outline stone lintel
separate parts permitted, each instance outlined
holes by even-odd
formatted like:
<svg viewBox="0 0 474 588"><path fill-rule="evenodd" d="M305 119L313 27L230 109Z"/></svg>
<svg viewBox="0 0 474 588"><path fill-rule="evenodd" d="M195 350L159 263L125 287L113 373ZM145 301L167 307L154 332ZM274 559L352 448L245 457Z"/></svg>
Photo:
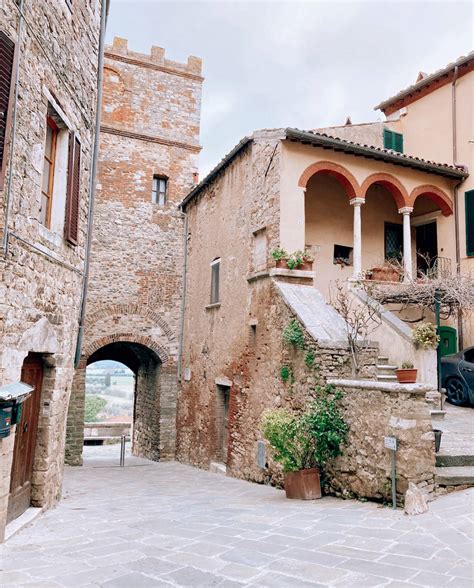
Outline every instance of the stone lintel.
<svg viewBox="0 0 474 588"><path fill-rule="evenodd" d="M232 385L232 380L229 379L223 376L218 376L220 377L215 378L215 384L218 385L227 387L231 387Z"/></svg>
<svg viewBox="0 0 474 588"><path fill-rule="evenodd" d="M434 388L429 384L422 383L408 384L401 384L397 382L384 382L373 380L360 380L338 379L328 379L327 383L344 388L351 388L396 393L425 394Z"/></svg>

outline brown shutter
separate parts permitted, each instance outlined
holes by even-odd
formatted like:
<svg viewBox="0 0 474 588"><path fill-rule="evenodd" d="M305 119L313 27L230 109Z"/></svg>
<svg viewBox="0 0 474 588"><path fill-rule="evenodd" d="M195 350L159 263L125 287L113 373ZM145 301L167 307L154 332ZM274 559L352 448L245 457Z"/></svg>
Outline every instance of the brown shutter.
<svg viewBox="0 0 474 588"><path fill-rule="evenodd" d="M0 180L2 176L3 161L7 124L7 116L8 112L12 77L15 49L15 43L0 30Z"/></svg>
<svg viewBox="0 0 474 588"><path fill-rule="evenodd" d="M80 198L80 177L81 155L81 144L72 131L69 136L69 152L68 175L67 188L66 207L65 230L65 239L73 245L77 245L78 241Z"/></svg>

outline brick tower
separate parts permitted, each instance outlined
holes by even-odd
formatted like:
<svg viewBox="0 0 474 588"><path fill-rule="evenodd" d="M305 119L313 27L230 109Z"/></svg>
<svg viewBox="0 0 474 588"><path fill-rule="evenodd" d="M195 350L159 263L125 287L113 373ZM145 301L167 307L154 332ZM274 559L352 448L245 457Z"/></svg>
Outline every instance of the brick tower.
<svg viewBox="0 0 474 588"><path fill-rule="evenodd" d="M68 417L66 462L79 465L82 461L85 379L86 366L101 359L112 359L126 364L135 374L133 453L153 460L173 458L175 450L175 432L178 344L183 266L183 220L177 206L192 186L197 173L199 146L201 89L201 60L190 56L186 65L165 59L163 48L152 47L150 56L129 51L126 40L116 38L105 54L100 156L84 339L79 367L76 371Z"/></svg>

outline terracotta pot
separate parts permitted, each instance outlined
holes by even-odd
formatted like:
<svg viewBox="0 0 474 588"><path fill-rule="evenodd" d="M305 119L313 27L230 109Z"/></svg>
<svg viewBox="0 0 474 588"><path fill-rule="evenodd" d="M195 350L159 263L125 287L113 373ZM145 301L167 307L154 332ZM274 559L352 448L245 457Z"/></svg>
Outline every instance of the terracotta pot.
<svg viewBox="0 0 474 588"><path fill-rule="evenodd" d="M290 499L310 500L321 498L320 475L319 467L314 468L285 473L284 477L284 481L286 497Z"/></svg>
<svg viewBox="0 0 474 588"><path fill-rule="evenodd" d="M281 260L276 260L276 267L279 268L288 269L287 264L287 260L285 259L279 259Z"/></svg>
<svg viewBox="0 0 474 588"><path fill-rule="evenodd" d="M397 379L399 383L416 383L417 377L417 369L397 369L395 372Z"/></svg>
<svg viewBox="0 0 474 588"><path fill-rule="evenodd" d="M307 271L312 271L313 266L313 262L306 261L301 265L300 265L293 269ZM281 259L283 260L277 260L276 262L276 266L277 268L288 269L287 260L285 259Z"/></svg>
<svg viewBox="0 0 474 588"><path fill-rule="evenodd" d="M398 270L394 268L382 267L377 268L372 268L371 273L370 279L377 281L389 281L398 282L400 279L400 274Z"/></svg>

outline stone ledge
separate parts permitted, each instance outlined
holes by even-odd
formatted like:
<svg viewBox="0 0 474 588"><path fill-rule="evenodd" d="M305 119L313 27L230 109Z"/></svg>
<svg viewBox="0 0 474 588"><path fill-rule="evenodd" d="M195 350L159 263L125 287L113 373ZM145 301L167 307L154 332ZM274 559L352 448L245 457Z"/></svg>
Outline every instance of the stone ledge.
<svg viewBox="0 0 474 588"><path fill-rule="evenodd" d="M345 388L370 389L384 392L395 393L425 394L433 389L430 384L417 383L413 384L404 384L371 380L357 380L335 379L328 379L326 383Z"/></svg>
<svg viewBox="0 0 474 588"><path fill-rule="evenodd" d="M285 277L304 278L313 280L316 275L314 271L300 270L293 270L281 268L272 268L268 274L272 277L278 277L282 276Z"/></svg>

